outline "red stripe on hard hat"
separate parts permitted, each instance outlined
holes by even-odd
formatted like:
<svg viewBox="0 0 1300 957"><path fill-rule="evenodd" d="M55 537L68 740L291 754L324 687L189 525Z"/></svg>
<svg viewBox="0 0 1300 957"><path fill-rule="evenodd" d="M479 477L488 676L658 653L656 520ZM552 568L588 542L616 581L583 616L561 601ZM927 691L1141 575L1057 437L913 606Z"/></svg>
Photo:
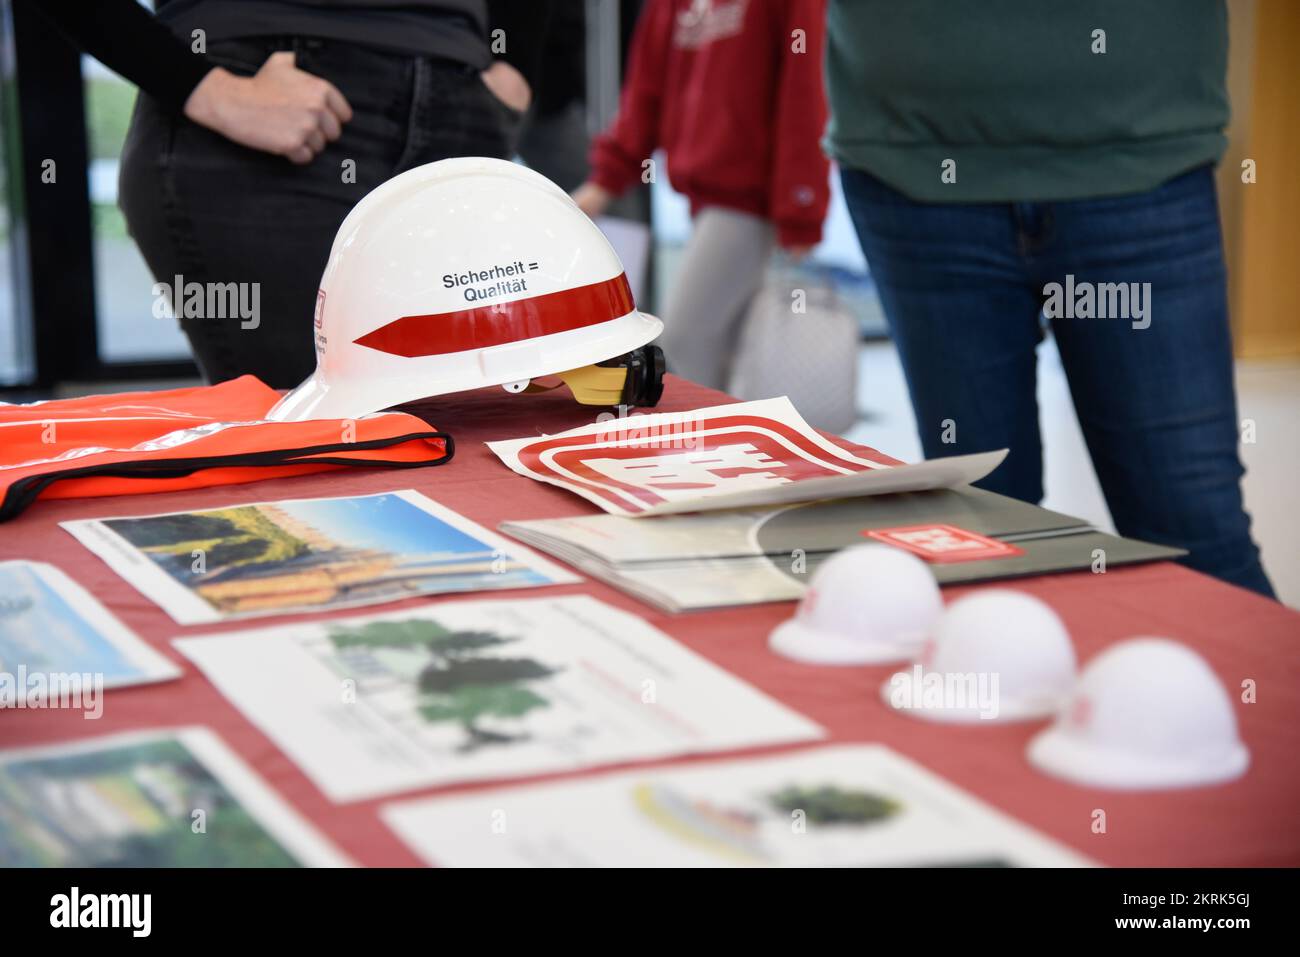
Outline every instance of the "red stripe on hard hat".
<svg viewBox="0 0 1300 957"><path fill-rule="evenodd" d="M409 358L441 355L502 345L546 335L578 329L615 319L634 310L635 304L625 273L612 279L530 298L481 306L445 313L401 317L358 338L354 343L390 354Z"/></svg>

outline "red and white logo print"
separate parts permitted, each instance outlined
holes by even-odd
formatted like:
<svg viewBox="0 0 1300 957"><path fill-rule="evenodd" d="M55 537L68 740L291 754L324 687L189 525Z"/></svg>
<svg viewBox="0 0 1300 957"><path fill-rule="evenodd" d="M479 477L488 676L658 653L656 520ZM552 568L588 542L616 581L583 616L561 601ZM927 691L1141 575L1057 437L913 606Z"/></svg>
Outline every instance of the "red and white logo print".
<svg viewBox="0 0 1300 957"><path fill-rule="evenodd" d="M896 461L880 455L879 461L856 455L788 422L751 414L738 414L723 407L673 423L670 432L629 427L600 436L586 434L544 437L517 450L518 462L537 477L573 488L612 504L620 511L636 514L665 503L860 472L894 465Z"/></svg>
<svg viewBox="0 0 1300 957"><path fill-rule="evenodd" d="M1023 548L947 524L933 524L866 530L862 531L865 536L909 551L932 563L948 563L1011 557L1024 554Z"/></svg>

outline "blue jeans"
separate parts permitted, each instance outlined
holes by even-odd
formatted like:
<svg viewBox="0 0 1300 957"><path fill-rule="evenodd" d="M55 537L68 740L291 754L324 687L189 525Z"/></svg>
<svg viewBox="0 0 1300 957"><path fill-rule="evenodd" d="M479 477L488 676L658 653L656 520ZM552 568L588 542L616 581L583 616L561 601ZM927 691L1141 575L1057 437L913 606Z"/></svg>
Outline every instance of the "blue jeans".
<svg viewBox="0 0 1300 957"><path fill-rule="evenodd" d="M1046 315L1053 329L1085 440L1114 522L1120 534L1187 549L1186 565L1272 598L1241 500L1237 416L1220 231L1212 169L1205 166L1142 194L1051 203L933 204L914 202L863 171L845 170L841 177L849 210L880 295L904 368L925 454L934 457L1008 447L1009 457L980 486L1035 504L1043 497L1042 450L1036 400L1036 347L1043 337L1045 301L1056 300ZM1091 287L1096 307L1108 298L1112 315L1124 305L1099 284L1138 284L1131 292L1148 291L1145 319L1134 318L1137 297L1130 300L1128 318L1081 317L1063 302L1070 281L1077 297Z"/></svg>

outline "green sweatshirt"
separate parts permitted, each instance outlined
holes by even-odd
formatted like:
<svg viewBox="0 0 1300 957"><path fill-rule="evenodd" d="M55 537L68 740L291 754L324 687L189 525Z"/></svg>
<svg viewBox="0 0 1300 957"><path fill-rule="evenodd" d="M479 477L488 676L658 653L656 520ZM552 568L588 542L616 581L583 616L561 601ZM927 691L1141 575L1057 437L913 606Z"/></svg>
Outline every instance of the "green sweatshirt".
<svg viewBox="0 0 1300 957"><path fill-rule="evenodd" d="M826 68L831 119L823 145L843 167L864 170L916 200L932 202L998 202L1075 199L1146 191L1185 171L1219 160L1226 143L1223 131L1229 111L1225 85L1227 26L1223 0L973 0L830 0Z"/></svg>

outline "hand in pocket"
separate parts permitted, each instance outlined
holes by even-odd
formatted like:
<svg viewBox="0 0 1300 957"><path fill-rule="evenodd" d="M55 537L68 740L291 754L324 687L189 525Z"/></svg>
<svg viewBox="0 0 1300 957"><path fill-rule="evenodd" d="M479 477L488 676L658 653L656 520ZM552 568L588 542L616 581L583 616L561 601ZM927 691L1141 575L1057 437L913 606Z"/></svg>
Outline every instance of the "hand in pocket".
<svg viewBox="0 0 1300 957"><path fill-rule="evenodd" d="M506 61L498 60L480 74L482 81L495 98L509 108L520 113L526 112L531 103L531 89L527 81L520 72Z"/></svg>
<svg viewBox="0 0 1300 957"><path fill-rule="evenodd" d="M209 72L193 91L185 105L185 116L241 145L283 156L297 164L306 164L341 135L342 125L352 119L351 107L338 89L327 81L297 68L293 51L281 51L272 54L253 77L240 77L220 67Z"/></svg>

